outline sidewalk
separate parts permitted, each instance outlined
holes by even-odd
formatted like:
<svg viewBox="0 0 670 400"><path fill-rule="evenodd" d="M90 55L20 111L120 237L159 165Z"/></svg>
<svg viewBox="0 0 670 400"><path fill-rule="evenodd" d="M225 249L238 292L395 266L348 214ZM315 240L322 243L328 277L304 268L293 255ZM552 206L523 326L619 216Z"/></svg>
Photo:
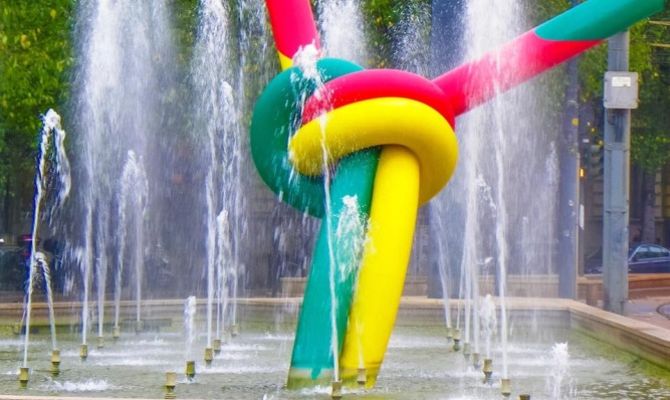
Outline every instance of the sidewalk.
<svg viewBox="0 0 670 400"><path fill-rule="evenodd" d="M628 304L628 309L627 316L637 320L642 321L662 327L670 330L670 295L666 296L659 296L630 300Z"/></svg>

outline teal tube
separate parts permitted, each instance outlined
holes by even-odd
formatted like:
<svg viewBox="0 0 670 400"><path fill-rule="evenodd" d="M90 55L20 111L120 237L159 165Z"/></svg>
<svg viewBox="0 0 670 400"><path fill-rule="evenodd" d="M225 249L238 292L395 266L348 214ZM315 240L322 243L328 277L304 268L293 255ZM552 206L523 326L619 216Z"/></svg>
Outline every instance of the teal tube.
<svg viewBox="0 0 670 400"><path fill-rule="evenodd" d="M541 38L551 40L603 40L615 34L626 30L632 25L639 21L663 10L666 5L666 0L589 0L536 27L536 32Z"/></svg>
<svg viewBox="0 0 670 400"><path fill-rule="evenodd" d="M335 316L338 346L338 357L342 348L355 282L359 260L338 260L342 263L356 266L351 270L345 272L331 264L328 246L328 223L325 217L322 222L316 245L296 333L288 382L288 388L313 386L316 381L331 382L333 370L332 329L331 307L332 307L330 282L331 274L334 268ZM339 245L335 252L341 256L346 243L336 243L334 239L340 216L344 208L343 197L348 196L356 196L360 212L367 218L369 211L379 151L375 149L359 152L341 160L330 188L331 211L332 215L330 227L334 245ZM364 240L364 238L348 238L348 240Z"/></svg>
<svg viewBox="0 0 670 400"><path fill-rule="evenodd" d="M300 175L294 171L288 159L287 144L290 136L299 125L300 117L296 112L296 104L302 96L308 97L314 90L313 85L300 78L302 74L296 67L278 74L267 87L257 102L252 119L250 141L253 160L261 177L269 187L285 201L303 212L322 218L321 230L316 244L297 329L288 386L295 387L306 385L313 386L314 381L321 378L330 379L333 367L330 276L333 267L330 262L328 243L328 225L324 217L325 209L324 183L323 178L313 178ZM331 229L336 229L344 205L343 200L345 196L356 196L359 210L367 218L369 211L379 150L367 150L352 155L340 161L330 185ZM338 354L343 343L357 270L336 271L335 291L335 323L337 330ZM317 64L324 82L342 75L362 70L359 66L342 60L322 59ZM341 257L349 243L339 242L333 252ZM356 264L358 260L340 260L347 264Z"/></svg>

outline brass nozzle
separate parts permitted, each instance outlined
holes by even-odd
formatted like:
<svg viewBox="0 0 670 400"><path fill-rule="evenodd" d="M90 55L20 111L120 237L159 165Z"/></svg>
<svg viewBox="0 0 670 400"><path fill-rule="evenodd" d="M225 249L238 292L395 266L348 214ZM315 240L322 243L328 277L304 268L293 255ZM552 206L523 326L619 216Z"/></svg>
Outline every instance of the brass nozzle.
<svg viewBox="0 0 670 400"><path fill-rule="evenodd" d="M176 397L175 391L176 383L176 372L167 372L166 375L166 381L165 386L166 392L164 398L167 399L175 399Z"/></svg>
<svg viewBox="0 0 670 400"><path fill-rule="evenodd" d="M511 394L511 383L510 379L502 379L501 382L501 394L506 398L510 396Z"/></svg>
<svg viewBox="0 0 670 400"><path fill-rule="evenodd" d="M20 385L22 388L26 388L28 384L29 378L29 368L27 367L21 367L20 370L19 375L19 379Z"/></svg>
<svg viewBox="0 0 670 400"><path fill-rule="evenodd" d="M342 397L342 381L332 381L331 388L331 398L334 399L341 399Z"/></svg>
<svg viewBox="0 0 670 400"><path fill-rule="evenodd" d="M207 347L206 349L205 347L204 359L207 366L209 366L212 364L213 358L213 350L211 347Z"/></svg>
<svg viewBox="0 0 670 400"><path fill-rule="evenodd" d="M186 368L185 373L186 377L190 380L194 379L194 378L196 374L195 361L187 361L186 364Z"/></svg>
<svg viewBox="0 0 670 400"><path fill-rule="evenodd" d="M51 367L51 372L53 376L58 376L60 372L59 365L60 367L61 359L60 354L60 350L56 349L54 349L53 351L52 349L51 359L52 369Z"/></svg>
<svg viewBox="0 0 670 400"><path fill-rule="evenodd" d="M85 361L87 359L88 355L88 348L87 344L82 344L80 347L80 357L82 361Z"/></svg>
<svg viewBox="0 0 670 400"><path fill-rule="evenodd" d="M358 368L357 373L357 383L362 386L366 384L367 382L367 373L365 368Z"/></svg>

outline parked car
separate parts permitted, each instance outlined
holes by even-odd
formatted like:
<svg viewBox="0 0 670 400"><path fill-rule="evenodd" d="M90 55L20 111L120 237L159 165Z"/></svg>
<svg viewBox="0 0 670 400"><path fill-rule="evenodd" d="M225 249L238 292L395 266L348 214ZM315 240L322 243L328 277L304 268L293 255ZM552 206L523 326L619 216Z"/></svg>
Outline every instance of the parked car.
<svg viewBox="0 0 670 400"><path fill-rule="evenodd" d="M628 265L629 273L670 273L670 250L661 246L655 244L639 243L630 247L628 257ZM597 253L587 259L585 269L585 273L602 273L602 252L598 251Z"/></svg>
<svg viewBox="0 0 670 400"><path fill-rule="evenodd" d="M2 246L0 249L0 290L13 291L22 290L25 277L25 271L23 254L23 249L15 246Z"/></svg>

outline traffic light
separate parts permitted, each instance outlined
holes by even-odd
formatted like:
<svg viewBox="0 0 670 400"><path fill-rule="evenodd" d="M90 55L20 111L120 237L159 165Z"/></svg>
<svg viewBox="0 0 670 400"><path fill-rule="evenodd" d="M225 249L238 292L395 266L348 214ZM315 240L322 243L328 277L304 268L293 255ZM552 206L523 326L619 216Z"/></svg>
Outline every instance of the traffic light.
<svg viewBox="0 0 670 400"><path fill-rule="evenodd" d="M590 178L597 178L602 177L603 173L604 163L604 141L600 138L595 138L589 148L589 161L588 172Z"/></svg>

